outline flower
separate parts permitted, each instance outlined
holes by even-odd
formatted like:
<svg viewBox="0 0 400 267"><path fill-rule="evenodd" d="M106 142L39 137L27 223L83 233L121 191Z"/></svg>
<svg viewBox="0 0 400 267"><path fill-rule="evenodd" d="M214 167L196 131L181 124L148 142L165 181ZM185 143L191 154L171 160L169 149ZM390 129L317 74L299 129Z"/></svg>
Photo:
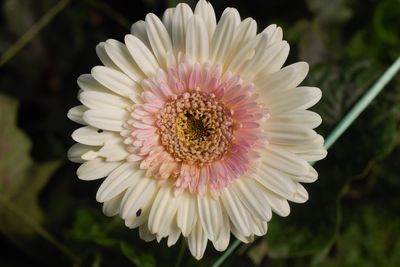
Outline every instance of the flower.
<svg viewBox="0 0 400 267"><path fill-rule="evenodd" d="M81 180L93 180L106 177L97 192L96 200L102 203L104 214L111 216L119 214L129 228L139 227L139 236L146 241L166 239L168 246L175 244L181 234L186 238L189 249L196 259L202 258L209 239L218 251L227 249L231 233L243 242L251 242L255 236L265 235L272 211L281 216L287 216L290 211L288 201L303 203L309 198L307 192L301 184L317 180L317 172L308 163L325 158L324 139L313 130L322 122L319 114L306 110L321 99L321 91L314 87L298 87L309 71L308 64L302 61L282 68L289 52L289 44L282 39L282 29L273 24L257 34L257 23L251 18L242 19L235 8L226 8L217 24L213 8L210 3L200 0L193 12L187 4L181 4L166 10L161 21L155 14L147 14L145 21L139 21L132 25L131 34L125 35L125 44L111 39L97 45L96 50L103 65L94 67L90 73L78 77L80 105L67 112L70 119L85 126L73 132L72 137L77 143L68 152L70 161L82 163L76 173Z"/></svg>

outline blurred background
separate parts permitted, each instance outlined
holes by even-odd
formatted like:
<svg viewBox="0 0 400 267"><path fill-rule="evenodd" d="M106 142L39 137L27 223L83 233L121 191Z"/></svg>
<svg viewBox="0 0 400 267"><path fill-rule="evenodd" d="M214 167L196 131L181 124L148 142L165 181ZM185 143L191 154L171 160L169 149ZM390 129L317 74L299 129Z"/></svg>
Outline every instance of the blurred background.
<svg viewBox="0 0 400 267"><path fill-rule="evenodd" d="M222 255L209 246L202 261L194 261L181 239L173 248L167 248L166 241L147 243L139 239L137 230L128 230L118 218L108 218L101 214L101 205L95 201L95 193L101 181L79 182L75 173L78 166L67 161L66 151L73 143L70 134L79 126L66 119L68 109L78 104L76 79L80 74L88 73L93 66L100 64L95 52L96 44L109 38L122 40L133 22L143 19L149 11L161 16L164 9L177 4L175 0L108 1L104 0L1 0L0 5L0 244L1 249L0 266L176 266L210 266ZM267 235L248 245L241 245L222 266L262 266L275 267L322 266L326 267L351 266L400 266L400 76L398 75L329 151L328 157L316 165L320 179L314 183L306 186L311 198L306 204L291 204L292 212L288 218L272 217ZM243 17L254 17L261 29L274 22L284 28L284 37L291 44L291 52L287 64L300 60L308 61L311 67L309 76L303 84L316 85L323 90L323 99L314 109L323 116L323 123L317 130L326 137L360 97L400 54L400 0L327 0L231 1L211 1L219 17L226 6L236 7ZM194 8L196 0L187 2Z"/></svg>

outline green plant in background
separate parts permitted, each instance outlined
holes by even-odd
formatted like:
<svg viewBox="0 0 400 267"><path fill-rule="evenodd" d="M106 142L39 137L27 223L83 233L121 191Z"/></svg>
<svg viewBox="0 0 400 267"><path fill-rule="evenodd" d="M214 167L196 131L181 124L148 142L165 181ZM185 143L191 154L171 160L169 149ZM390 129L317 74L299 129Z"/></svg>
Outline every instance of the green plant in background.
<svg viewBox="0 0 400 267"><path fill-rule="evenodd" d="M209 252L201 262L194 261L178 247L171 250L164 243L156 246L143 243L118 220L108 220L101 215L100 206L91 202L97 185L86 185L82 190L75 180L74 167L65 162L64 153L72 141L68 137L74 127L62 119L68 107L74 102L75 80L79 73L88 69L96 59L93 47L101 40L120 34L121 39L127 23L141 18L151 9L162 10L166 3L154 1L135 2L135 8L126 8L121 4L104 1L61 1L41 0L33 5L31 1L9 0L2 3L0 50L0 88L3 95L0 100L0 211L1 245L7 247L0 263L5 266L18 266L32 264L71 266L172 266L211 266L221 255ZM310 191L310 199L305 206L295 206L291 215L281 221L276 215L269 225L269 234L248 246L241 246L226 261L223 266L337 266L399 266L399 219L400 200L397 192L400 188L399 170L400 80L397 76L329 152L328 159L318 165L320 180L306 188ZM399 35L400 2L395 0L369 1L342 0L330 1L282 1L270 4L260 0L250 6L247 2L229 3L222 1L215 4L220 11L223 6L233 5L246 15L256 17L265 24L276 22L291 30L287 35L295 55L291 60L301 59L314 62L308 82L322 87L324 95L316 110L323 115L324 123L320 129L326 136L380 75L400 54ZM4 56L17 39L48 14L45 23L13 52L13 57ZM287 9L291 4L296 12ZM17 100L20 104L17 113Z"/></svg>

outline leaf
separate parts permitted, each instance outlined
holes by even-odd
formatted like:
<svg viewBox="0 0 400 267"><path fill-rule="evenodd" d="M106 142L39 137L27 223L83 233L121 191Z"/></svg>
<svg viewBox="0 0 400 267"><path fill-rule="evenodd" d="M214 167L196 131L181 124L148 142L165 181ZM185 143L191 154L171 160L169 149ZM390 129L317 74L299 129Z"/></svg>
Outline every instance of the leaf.
<svg viewBox="0 0 400 267"><path fill-rule="evenodd" d="M121 242L120 244L120 248L123 254L133 263L137 266L140 267L155 267L156 263L154 258L151 254L143 252L137 250L132 246L125 242Z"/></svg>
<svg viewBox="0 0 400 267"><path fill-rule="evenodd" d="M29 153L31 147L31 143L27 135L16 126L16 120L18 104L14 99L0 94L0 126L1 124L0 133L0 193L5 197L10 198L20 192L20 188L24 185L30 167L32 163ZM19 168L15 168L17 164Z"/></svg>
<svg viewBox="0 0 400 267"><path fill-rule="evenodd" d="M108 236L105 230L105 222L106 218L100 214L96 214L86 209L81 208L76 211L75 221L73 228L67 231L66 234L68 238L81 243L93 243L102 246L109 247L114 245L118 242L116 240Z"/></svg>
<svg viewBox="0 0 400 267"><path fill-rule="evenodd" d="M313 109L322 116L323 124L320 130L327 135L346 113L349 109L356 101L372 84L381 72L381 68L380 68L368 61L363 60L346 64L336 65L316 65L311 71L304 84L312 84L321 88L322 92L322 99Z"/></svg>
<svg viewBox="0 0 400 267"><path fill-rule="evenodd" d="M8 97L0 95L0 123L2 127L0 131L0 193L2 197L0 203L0 231L13 239L13 235L21 236L28 235L33 235L35 232L32 227L27 227L26 221L20 219L21 214L30 221L39 224L43 221L43 215L38 202L38 197L42 189L47 183L52 174L60 165L60 161L55 161L43 164L33 165L32 161L29 155L31 144L27 136L22 131L17 128L16 123L17 104L16 101ZM16 209L21 213L17 214L12 210ZM8 203L12 203L13 207L11 209Z"/></svg>
<svg viewBox="0 0 400 267"><path fill-rule="evenodd" d="M331 267L337 266L344 267L363 266L363 267L386 266L399 266L400 262L400 255L398 252L400 248L400 239L396 238L400 235L400 219L389 212L378 207L372 206L365 206L357 212L357 216L349 216L348 224L346 224L343 232L339 238L336 247L335 254L329 257L318 266Z"/></svg>

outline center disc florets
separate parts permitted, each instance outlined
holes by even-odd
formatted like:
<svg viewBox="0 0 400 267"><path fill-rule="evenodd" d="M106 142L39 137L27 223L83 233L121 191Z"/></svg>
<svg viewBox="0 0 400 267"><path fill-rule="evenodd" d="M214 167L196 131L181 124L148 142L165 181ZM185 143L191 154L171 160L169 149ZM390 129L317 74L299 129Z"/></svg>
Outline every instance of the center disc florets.
<svg viewBox="0 0 400 267"><path fill-rule="evenodd" d="M163 109L161 109L157 115L157 119L156 124L159 130L162 144L169 153L178 161L182 161L191 164L200 164L209 163L222 158L227 151L231 143L233 128L233 122L231 112L222 103L218 102L214 95L198 91L186 92L178 96L174 96L172 100L166 103Z"/></svg>

